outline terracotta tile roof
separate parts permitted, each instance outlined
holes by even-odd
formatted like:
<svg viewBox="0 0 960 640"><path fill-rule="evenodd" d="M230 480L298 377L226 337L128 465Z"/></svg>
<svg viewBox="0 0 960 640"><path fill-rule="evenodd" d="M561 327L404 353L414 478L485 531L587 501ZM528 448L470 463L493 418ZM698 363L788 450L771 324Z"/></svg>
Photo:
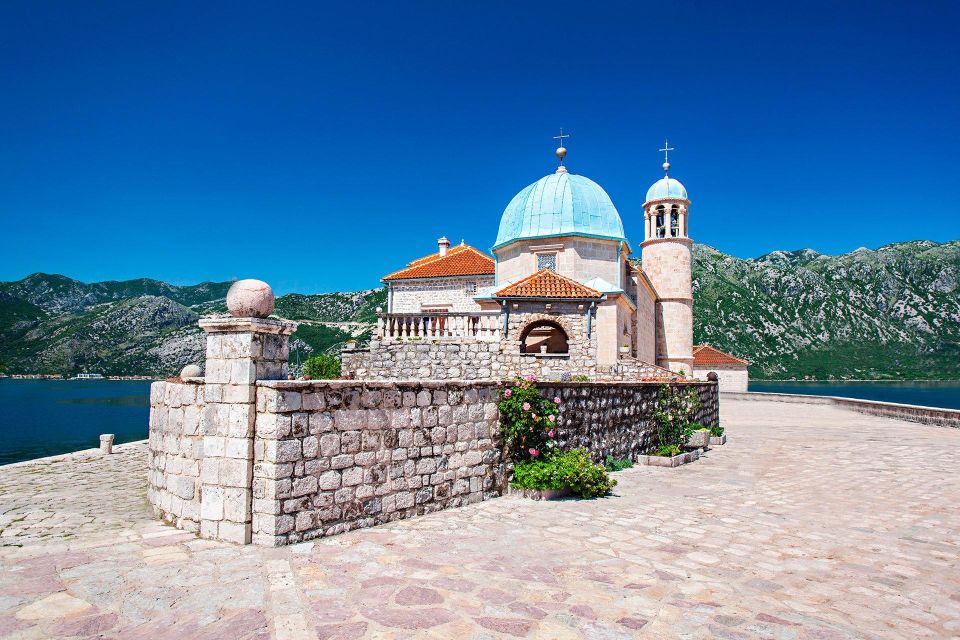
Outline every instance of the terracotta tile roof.
<svg viewBox="0 0 960 640"><path fill-rule="evenodd" d="M494 294L498 297L522 298L526 297L547 298L598 298L603 297L601 293L574 280L561 275L549 269L543 269L534 274L502 289Z"/></svg>
<svg viewBox="0 0 960 640"><path fill-rule="evenodd" d="M740 359L719 350L709 345L695 345L693 350L694 366L727 365L749 365L748 361Z"/></svg>
<svg viewBox="0 0 960 640"><path fill-rule="evenodd" d="M442 257L437 253L420 258L409 263L407 267L383 277L382 281L405 279L428 278L451 276L484 275L493 275L495 271L495 261L489 256L476 248L463 244L450 249L446 256Z"/></svg>

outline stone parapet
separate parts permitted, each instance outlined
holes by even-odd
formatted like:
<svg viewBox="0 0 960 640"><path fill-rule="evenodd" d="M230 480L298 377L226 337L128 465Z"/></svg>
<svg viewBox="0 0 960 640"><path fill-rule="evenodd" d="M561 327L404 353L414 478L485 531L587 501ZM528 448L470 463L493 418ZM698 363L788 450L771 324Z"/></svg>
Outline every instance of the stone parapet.
<svg viewBox="0 0 960 640"><path fill-rule="evenodd" d="M148 498L157 516L181 529L196 532L200 531L200 480L203 455L203 435L201 431L201 416L204 405L204 388L202 384L162 381L151 383L148 460Z"/></svg>
<svg viewBox="0 0 960 640"><path fill-rule="evenodd" d="M506 476L498 425L496 385L461 382L398 382L368 383L345 381L341 382L265 382L257 387L257 428L253 485L253 542L266 545L282 545L374 525L500 496L506 485Z"/></svg>

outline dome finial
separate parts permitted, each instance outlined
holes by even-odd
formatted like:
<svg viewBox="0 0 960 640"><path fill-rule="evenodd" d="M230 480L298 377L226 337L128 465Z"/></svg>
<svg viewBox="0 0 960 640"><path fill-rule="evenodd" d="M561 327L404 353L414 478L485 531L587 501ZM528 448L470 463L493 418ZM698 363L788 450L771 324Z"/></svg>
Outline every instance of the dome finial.
<svg viewBox="0 0 960 640"><path fill-rule="evenodd" d="M563 164L564 159L568 150L563 145L563 139L570 137L569 134L564 134L561 126L559 135L552 138L559 140L559 145L555 152L559 160L559 165L556 173L566 173L567 171Z"/></svg>
<svg viewBox="0 0 960 640"><path fill-rule="evenodd" d="M667 176L670 168L670 164L668 159L668 155L669 151L673 151L675 149L669 147L668 139L665 139L665 143L664 148L659 149L659 151L663 151L665 155L665 159L662 168Z"/></svg>

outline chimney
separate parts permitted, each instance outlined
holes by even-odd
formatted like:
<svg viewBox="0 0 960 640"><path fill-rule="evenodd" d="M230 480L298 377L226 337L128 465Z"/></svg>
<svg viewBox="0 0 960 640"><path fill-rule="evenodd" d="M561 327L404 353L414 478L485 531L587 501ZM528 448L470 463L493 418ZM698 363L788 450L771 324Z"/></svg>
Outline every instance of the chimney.
<svg viewBox="0 0 960 640"><path fill-rule="evenodd" d="M438 239L439 254L441 258L442 257L446 256L450 245L450 241L446 237L442 237Z"/></svg>

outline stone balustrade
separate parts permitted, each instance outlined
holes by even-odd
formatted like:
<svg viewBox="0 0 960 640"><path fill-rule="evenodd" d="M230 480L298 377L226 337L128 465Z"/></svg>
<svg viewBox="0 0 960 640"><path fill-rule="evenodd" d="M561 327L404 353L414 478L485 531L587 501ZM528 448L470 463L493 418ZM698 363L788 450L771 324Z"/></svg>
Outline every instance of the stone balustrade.
<svg viewBox="0 0 960 640"><path fill-rule="evenodd" d="M413 342L423 340L440 340L453 342L472 340L487 342L496 342L500 340L502 332L502 320L499 312L472 312L468 313L378 313L376 339L381 342Z"/></svg>

